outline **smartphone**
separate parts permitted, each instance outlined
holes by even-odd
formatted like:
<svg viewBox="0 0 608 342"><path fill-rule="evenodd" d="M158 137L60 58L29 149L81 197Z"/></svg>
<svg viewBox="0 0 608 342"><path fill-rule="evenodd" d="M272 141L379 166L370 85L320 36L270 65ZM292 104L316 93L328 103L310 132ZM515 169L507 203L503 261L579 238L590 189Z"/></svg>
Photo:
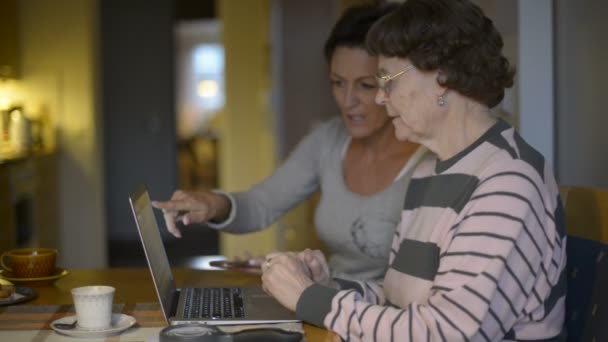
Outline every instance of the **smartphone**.
<svg viewBox="0 0 608 342"><path fill-rule="evenodd" d="M210 260L209 265L215 267L227 269L260 269L261 265L254 264L247 260L241 261L234 261L218 260L214 260L216 261L211 261Z"/></svg>

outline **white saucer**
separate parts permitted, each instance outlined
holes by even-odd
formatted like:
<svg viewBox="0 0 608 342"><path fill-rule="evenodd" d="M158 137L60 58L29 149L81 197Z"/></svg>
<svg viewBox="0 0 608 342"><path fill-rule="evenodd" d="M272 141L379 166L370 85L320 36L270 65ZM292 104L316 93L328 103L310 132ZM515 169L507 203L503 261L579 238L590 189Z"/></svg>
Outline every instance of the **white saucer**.
<svg viewBox="0 0 608 342"><path fill-rule="evenodd" d="M103 329L94 330L82 328L77 326L72 329L64 329L56 327L55 323L71 324L76 320L76 316L67 316L56 320L51 323L51 328L61 334L75 337L92 338L98 338L111 336L119 333L133 326L136 322L135 318L131 316L123 314L112 314L112 322L110 327Z"/></svg>

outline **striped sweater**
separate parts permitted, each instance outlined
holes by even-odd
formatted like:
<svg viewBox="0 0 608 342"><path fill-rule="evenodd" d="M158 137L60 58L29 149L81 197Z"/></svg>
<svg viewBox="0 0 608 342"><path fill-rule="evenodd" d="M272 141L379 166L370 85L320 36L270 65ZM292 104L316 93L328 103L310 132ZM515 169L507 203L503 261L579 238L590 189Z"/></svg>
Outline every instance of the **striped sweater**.
<svg viewBox="0 0 608 342"><path fill-rule="evenodd" d="M480 341L564 339L566 241L562 206L559 197L558 188L551 169L540 154L524 142L514 129L503 121L499 121L472 145L452 158L440 162L434 155L425 159L414 172L404 203L401 220L394 237L388 270L382 283L339 281L342 289L338 290L315 284L306 289L298 301L296 313L304 321L330 329L349 341Z"/></svg>

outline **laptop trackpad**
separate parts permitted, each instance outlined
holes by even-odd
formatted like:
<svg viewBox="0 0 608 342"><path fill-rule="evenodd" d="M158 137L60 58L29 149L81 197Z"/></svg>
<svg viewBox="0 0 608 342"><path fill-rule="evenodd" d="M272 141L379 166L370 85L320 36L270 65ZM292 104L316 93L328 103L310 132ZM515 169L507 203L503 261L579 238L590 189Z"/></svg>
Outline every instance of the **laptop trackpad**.
<svg viewBox="0 0 608 342"><path fill-rule="evenodd" d="M259 287L254 287L250 288L243 288L244 295L246 316L247 320L258 319L287 320L295 320L295 313L289 310L284 307L272 297L268 295Z"/></svg>

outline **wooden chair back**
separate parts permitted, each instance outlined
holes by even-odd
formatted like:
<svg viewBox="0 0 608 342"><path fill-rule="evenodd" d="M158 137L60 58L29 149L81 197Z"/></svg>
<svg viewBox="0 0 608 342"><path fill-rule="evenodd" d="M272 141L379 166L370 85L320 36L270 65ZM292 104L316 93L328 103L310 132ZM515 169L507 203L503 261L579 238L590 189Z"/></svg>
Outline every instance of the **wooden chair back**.
<svg viewBox="0 0 608 342"><path fill-rule="evenodd" d="M608 190L576 187L560 187L560 193L565 211L566 230L568 235L567 248L567 279L566 316L567 340L572 342L587 341L608 341L608 297L606 289L608 285Z"/></svg>
<svg viewBox="0 0 608 342"><path fill-rule="evenodd" d="M598 241L604 244L608 244L608 190L580 187L561 186L560 189L560 194L565 210L567 233L573 236Z"/></svg>

